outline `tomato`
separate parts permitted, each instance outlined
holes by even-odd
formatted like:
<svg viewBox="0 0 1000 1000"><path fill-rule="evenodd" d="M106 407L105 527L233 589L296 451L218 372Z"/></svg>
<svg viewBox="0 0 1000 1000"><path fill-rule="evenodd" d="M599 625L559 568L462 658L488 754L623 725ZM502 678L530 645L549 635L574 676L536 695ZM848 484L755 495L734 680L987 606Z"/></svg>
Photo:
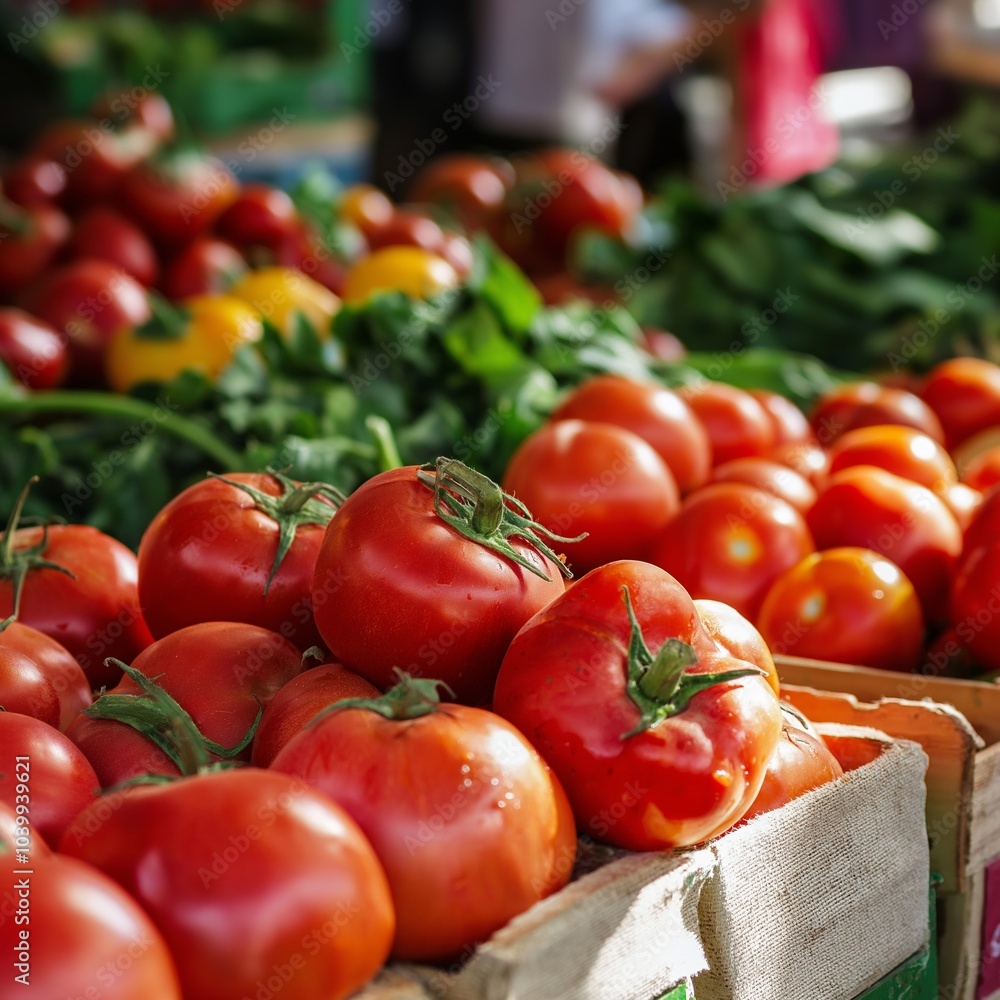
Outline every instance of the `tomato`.
<svg viewBox="0 0 1000 1000"><path fill-rule="evenodd" d="M874 550L893 561L914 585L929 623L939 620L962 545L962 536L956 520L941 499L924 487L873 466L852 466L831 476L806 518L819 550L852 545Z"/></svg>
<svg viewBox="0 0 1000 1000"><path fill-rule="evenodd" d="M655 358L670 362L681 362L688 353L682 341L675 334L662 330L649 327L643 327L643 347Z"/></svg>
<svg viewBox="0 0 1000 1000"><path fill-rule="evenodd" d="M890 424L865 426L844 433L835 440L830 449L830 474L835 473L844 468L861 465L876 466L929 488L940 494L947 486L956 482L957 476L954 464L945 449L928 435L911 427Z"/></svg>
<svg viewBox="0 0 1000 1000"><path fill-rule="evenodd" d="M131 222L111 207L98 206L77 219L67 250L71 259L82 258L96 258L109 261L128 274L141 284L148 287L156 281L159 266L153 247L143 232Z"/></svg>
<svg viewBox="0 0 1000 1000"><path fill-rule="evenodd" d="M226 293L237 280L248 271L248 265L243 256L230 244L207 237L200 237L190 244L166 267L161 284L161 290L168 299L177 301L200 295Z"/></svg>
<svg viewBox="0 0 1000 1000"><path fill-rule="evenodd" d="M231 362L236 351L245 345L256 343L264 335L260 316L246 303L230 295L205 295L186 300L178 309L172 309L165 303L158 304L155 318L137 328L121 328L108 345L105 356L106 381L115 390L124 394L145 382L160 383L170 381L185 371L198 371L214 381Z"/></svg>
<svg viewBox="0 0 1000 1000"><path fill-rule="evenodd" d="M960 528L964 533L974 519L985 500L983 493L960 482L946 484L938 493L940 497L954 517Z"/></svg>
<svg viewBox="0 0 1000 1000"><path fill-rule="evenodd" d="M12 202L25 207L58 202L66 188L67 178L65 169L58 162L39 156L29 154L11 165L3 174L2 186L4 195Z"/></svg>
<svg viewBox="0 0 1000 1000"><path fill-rule="evenodd" d="M432 674L450 686L458 702L488 704L498 668L511 639L528 618L563 591L562 565L525 519L526 512L502 494L496 484L459 463L441 459L434 470L406 467L374 476L351 495L326 530L317 560L313 591L314 615L325 644L336 660L384 690L394 683L396 666L415 676Z"/></svg>
<svg viewBox="0 0 1000 1000"><path fill-rule="evenodd" d="M59 703L59 721L52 724L64 731L78 713L91 704L92 698L89 682L79 664L69 651L58 642L41 632L19 622L12 622L0 631L0 651L7 649L19 652L27 656L43 674L56 693Z"/></svg>
<svg viewBox="0 0 1000 1000"><path fill-rule="evenodd" d="M368 838L387 874L397 918L393 958L410 961L445 961L462 953L568 882L576 852L576 833L569 804L558 781L524 737L513 726L493 713L457 704L439 704L434 682L405 679L395 690L367 705L333 711L293 738L276 757L271 768L300 778L345 808Z"/></svg>
<svg viewBox="0 0 1000 1000"><path fill-rule="evenodd" d="M192 152L185 152L157 162L149 161L139 165L124 177L118 193L121 206L146 232L157 245L166 249L176 249L186 246L212 226L220 215L238 196L239 184L221 161Z"/></svg>
<svg viewBox="0 0 1000 1000"><path fill-rule="evenodd" d="M804 515L816 500L817 491L805 477L788 467L764 458L748 457L729 461L715 467L711 474L711 483L734 482L744 483L771 494L788 503Z"/></svg>
<svg viewBox="0 0 1000 1000"><path fill-rule="evenodd" d="M475 260L471 243L464 236L453 233L446 233L444 242L440 252L442 258L452 265L462 282L467 281L473 269Z"/></svg>
<svg viewBox="0 0 1000 1000"><path fill-rule="evenodd" d="M951 450L976 433L1000 424L1000 366L982 359L969 357L959 357L944 361L929 372L920 390L921 397L934 411L944 429L947 447Z"/></svg>
<svg viewBox="0 0 1000 1000"><path fill-rule="evenodd" d="M694 601L694 605L705 629L711 638L725 651L737 659L744 660L760 668L775 693L780 695L780 684L776 667L770 650L762 635L750 621L729 605L715 600L700 599Z"/></svg>
<svg viewBox="0 0 1000 1000"><path fill-rule="evenodd" d="M93 527L82 525L53 525L46 527L15 528L26 494L24 490L4 534L0 539L0 620L14 613L16 579L23 574L17 620L58 640L78 660L93 688L114 683L121 673L117 667L104 665L105 656L128 661L153 640L140 612L137 590L137 565L135 555L121 543Z"/></svg>
<svg viewBox="0 0 1000 1000"><path fill-rule="evenodd" d="M715 466L736 458L765 455L774 446L774 433L771 420L762 406L749 393L726 384L707 380L700 383L681 387L678 392L705 428L711 445L711 463Z"/></svg>
<svg viewBox="0 0 1000 1000"><path fill-rule="evenodd" d="M994 543L1000 536L1000 490L994 489L986 495L981 505L974 515L964 532L964 539L963 552L968 553L981 546Z"/></svg>
<svg viewBox="0 0 1000 1000"><path fill-rule="evenodd" d="M920 601L914 586L897 565L873 550L846 546L811 554L775 580L765 597L756 623L774 653L901 671L912 671L922 659L925 624Z"/></svg>
<svg viewBox="0 0 1000 1000"><path fill-rule="evenodd" d="M97 119L112 115L119 119L124 119L120 123L121 131L126 134L142 129L161 143L169 142L175 135L175 123L170 104L159 92L146 90L141 96L135 97L134 92L123 94L119 93L108 95L97 103L92 112Z"/></svg>
<svg viewBox="0 0 1000 1000"><path fill-rule="evenodd" d="M40 390L53 388L60 384L65 375L67 364L67 354L64 340L53 327L19 309L9 307L0 309L0 359L9 369L12 375L26 387Z"/></svg>
<svg viewBox="0 0 1000 1000"><path fill-rule="evenodd" d="M246 302L285 336L292 336L299 315L310 323L321 338L328 337L332 320L340 307L340 300L334 293L299 271L283 267L269 267L248 272L231 287L230 294Z"/></svg>
<svg viewBox="0 0 1000 1000"><path fill-rule="evenodd" d="M159 638L193 623L217 621L246 622L279 632L303 651L322 642L313 619L313 577L325 527L333 517L341 498L334 489L317 483L303 484L281 475L235 473L224 478L212 477L192 485L169 502L153 519L142 538L138 554L140 600L152 634ZM332 600L343 577L342 570L323 583Z"/></svg>
<svg viewBox="0 0 1000 1000"><path fill-rule="evenodd" d="M4 763L0 770L0 801L17 811L17 805L27 805L32 831L54 848L73 819L94 800L99 790L97 777L87 760L68 738L52 726L34 717L5 711L0 713L0 755Z"/></svg>
<svg viewBox="0 0 1000 1000"><path fill-rule="evenodd" d="M19 817L13 809L0 801L0 854L8 854L14 850L29 854L29 862L34 863L52 856L53 852L43 839L32 833L28 812L23 812ZM4 896L4 917L8 916L8 897ZM0 923L1 927L9 922L6 919Z"/></svg>
<svg viewBox="0 0 1000 1000"><path fill-rule="evenodd" d="M521 501L547 530L571 537L587 534L567 545L566 554L572 570L582 573L616 559L646 557L652 541L676 515L680 505L676 482L668 467L652 447L631 431L607 422L562 420L542 427L523 441L511 458L503 478L503 488Z"/></svg>
<svg viewBox="0 0 1000 1000"><path fill-rule="evenodd" d="M982 668L976 661L966 642L959 637L957 628L950 627L942 631L928 646L917 672L923 675L965 678L973 678L982 672Z"/></svg>
<svg viewBox="0 0 1000 1000"><path fill-rule="evenodd" d="M24 995L51 998L101 997L116 1000L182 1000L174 962L159 931L140 906L129 894L104 874L78 860L55 855L41 859L34 859L27 877L6 863L0 886L4 899L17 900L22 889L27 894L29 922L18 922L12 909L0 925L0 944L6 957L4 996L13 997L18 986L27 984ZM14 977L24 975L20 983Z"/></svg>
<svg viewBox="0 0 1000 1000"><path fill-rule="evenodd" d="M971 547L967 546L950 592L949 617L959 641L966 646L980 663L988 670L1000 670L1000 547L995 536L988 543Z"/></svg>
<svg viewBox="0 0 1000 1000"><path fill-rule="evenodd" d="M984 451L965 465L960 474L961 481L973 489L985 492L1000 483L1000 447L994 447Z"/></svg>
<svg viewBox="0 0 1000 1000"><path fill-rule="evenodd" d="M22 293L26 287L40 278L52 264L69 236L70 223L62 212L48 204L39 204L29 208L21 208L10 203L0 202L0 295L10 298Z"/></svg>
<svg viewBox="0 0 1000 1000"><path fill-rule="evenodd" d="M409 201L434 204L448 209L467 232L491 228L502 211L507 192L513 179L513 171L508 163L480 156L459 153L437 157L424 166L413 179L408 190Z"/></svg>
<svg viewBox="0 0 1000 1000"><path fill-rule="evenodd" d="M71 375L75 382L99 382L103 375L103 357L109 341L123 328L140 326L151 318L150 304L144 288L117 266L105 260L87 258L77 260L47 274L31 293L26 302L27 308L65 335L70 357Z"/></svg>
<svg viewBox="0 0 1000 1000"><path fill-rule="evenodd" d="M5 711L33 717L55 728L59 728L61 706L55 687L39 666L28 656L10 647L0 645L0 703Z"/></svg>
<svg viewBox="0 0 1000 1000"><path fill-rule="evenodd" d="M775 446L806 443L812 441L812 431L808 421L803 413L793 402L777 393L761 389L750 389L749 392L764 409L771 423Z"/></svg>
<svg viewBox="0 0 1000 1000"><path fill-rule="evenodd" d="M802 515L790 505L769 492L743 483L731 482L706 486L686 499L677 517L651 543L648 560L668 571L696 598L708 598L729 604L751 621L755 620L761 601L774 579L814 550L813 542Z"/></svg>
<svg viewBox="0 0 1000 1000"><path fill-rule="evenodd" d="M249 258L256 263L260 257L263 264L272 263L304 274L317 284L331 292L339 298L343 293L347 272L352 263L366 254L368 250L367 243L359 231L349 224L339 224L334 235L321 234L312 223L302 219L278 245L273 253L261 252L260 247L251 249Z"/></svg>
<svg viewBox="0 0 1000 1000"><path fill-rule="evenodd" d="M135 698L143 691L140 675L155 680L159 687L186 711L202 736L228 750L241 744L260 712L281 688L301 671L301 654L291 643L276 633L251 625L221 621L188 626L157 641L135 658L130 669L139 675L127 674L114 689L79 716L67 729L67 735L88 758L101 784L106 788L145 773L178 775L189 756L216 758L222 754L206 746L189 727L178 724L163 739L150 732L149 719L142 710L156 697ZM235 753L236 759L250 761L252 750L249 744ZM153 719L153 730L166 728Z"/></svg>
<svg viewBox="0 0 1000 1000"><path fill-rule="evenodd" d="M397 246L407 246L419 248L431 254L441 255L444 247L445 239L444 230L430 217L420 212L403 209L396 209L388 222L367 234L367 239L372 251Z"/></svg>
<svg viewBox="0 0 1000 1000"><path fill-rule="evenodd" d="M926 434L939 443L944 443L944 431L936 414L920 397L906 390L884 386L871 382L849 382L828 392L817 401L810 416L810 421L820 445L828 447L842 434L856 428L875 425L896 424L911 427Z"/></svg>
<svg viewBox="0 0 1000 1000"><path fill-rule="evenodd" d="M347 188L342 194L339 203L339 210L342 217L353 224L366 236L388 224L395 212L394 205L384 193L370 184L358 184Z"/></svg>
<svg viewBox="0 0 1000 1000"><path fill-rule="evenodd" d="M829 455L816 444L807 443L797 444L776 445L769 451L766 457L783 465L797 472L809 481L814 488L820 488L825 481L829 464Z"/></svg>
<svg viewBox="0 0 1000 1000"><path fill-rule="evenodd" d="M784 709L781 739L769 759L764 780L758 795L743 817L744 821L774 810L814 789L843 776L844 772L839 762L819 736L811 733L789 712Z"/></svg>
<svg viewBox="0 0 1000 1000"><path fill-rule="evenodd" d="M346 275L343 293L344 302L361 305L378 292L397 291L417 299L431 298L459 285L460 277L454 267L442 257L416 246L392 246L374 252L353 265Z"/></svg>
<svg viewBox="0 0 1000 1000"><path fill-rule="evenodd" d="M374 976L388 954L394 927L392 903L384 874L368 842L342 808L290 777L256 768L211 773L156 787L135 788L121 794L111 813L99 802L84 812L62 840L60 851L88 862L115 880L137 900L164 937L175 960L185 1000L239 1000L272 990L267 982L293 983L295 1000L343 1000Z"/></svg>
<svg viewBox="0 0 1000 1000"><path fill-rule="evenodd" d="M335 702L348 698L376 698L381 693L372 684L338 664L325 664L307 670L293 678L281 688L264 711L253 742L252 763L259 767L268 767L283 747L317 717L319 713Z"/></svg>
<svg viewBox="0 0 1000 1000"><path fill-rule="evenodd" d="M724 652L706 631L688 594L672 576L647 563L621 560L593 570L531 619L512 641L498 676L493 706L528 738L559 778L569 798L580 831L629 850L663 850L698 843L731 827L757 795L781 728L779 702L759 669Z"/></svg>
<svg viewBox="0 0 1000 1000"><path fill-rule="evenodd" d="M215 224L215 233L222 239L244 250L256 245L273 250L292 232L299 220L298 212L290 196L281 189L263 184L249 184L242 189L237 197L221 214Z"/></svg>
<svg viewBox="0 0 1000 1000"><path fill-rule="evenodd" d="M587 380L575 388L552 414L552 420L575 419L611 423L633 432L653 447L673 474L679 491L685 495L703 484L709 479L711 456L709 440L704 428L690 408L676 393L655 383L645 383L613 375L598 375Z"/></svg>

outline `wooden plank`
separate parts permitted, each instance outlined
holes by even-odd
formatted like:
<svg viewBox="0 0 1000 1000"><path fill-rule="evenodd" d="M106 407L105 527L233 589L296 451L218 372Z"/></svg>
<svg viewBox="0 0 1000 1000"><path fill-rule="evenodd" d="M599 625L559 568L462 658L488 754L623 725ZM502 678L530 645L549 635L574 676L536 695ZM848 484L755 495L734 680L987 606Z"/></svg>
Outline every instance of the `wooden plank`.
<svg viewBox="0 0 1000 1000"><path fill-rule="evenodd" d="M945 894L940 897L938 913L939 921L939 979L942 1000L976 1000L979 971L985 880L983 872L971 874L967 880L965 892L958 894Z"/></svg>
<svg viewBox="0 0 1000 1000"><path fill-rule="evenodd" d="M969 852L967 867L970 872L979 871L1000 854L1000 744L995 744L976 754L973 781Z"/></svg>
<svg viewBox="0 0 1000 1000"><path fill-rule="evenodd" d="M911 740L920 744L930 759L926 780L927 793L926 814L931 854L931 869L943 877L942 891L959 892L964 888L969 856L970 822L975 754L982 742L962 714L950 706L927 702L909 702L882 699L864 704L853 694L783 685L782 696L813 721L840 723L877 729L897 739Z"/></svg>

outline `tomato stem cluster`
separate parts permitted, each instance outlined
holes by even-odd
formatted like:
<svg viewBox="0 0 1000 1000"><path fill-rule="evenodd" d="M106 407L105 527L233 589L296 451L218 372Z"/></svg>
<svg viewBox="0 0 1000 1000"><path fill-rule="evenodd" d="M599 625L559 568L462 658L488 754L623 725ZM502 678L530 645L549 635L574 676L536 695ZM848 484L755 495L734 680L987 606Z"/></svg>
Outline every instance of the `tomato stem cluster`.
<svg viewBox="0 0 1000 1000"><path fill-rule="evenodd" d="M307 725L313 726L330 714L349 709L361 709L371 711L389 720L398 721L409 721L438 711L441 702L439 689L444 689L452 698L455 694L446 683L440 680L416 678L397 667L393 669L400 682L379 698L365 698L359 697L342 699L328 706L315 716Z"/></svg>

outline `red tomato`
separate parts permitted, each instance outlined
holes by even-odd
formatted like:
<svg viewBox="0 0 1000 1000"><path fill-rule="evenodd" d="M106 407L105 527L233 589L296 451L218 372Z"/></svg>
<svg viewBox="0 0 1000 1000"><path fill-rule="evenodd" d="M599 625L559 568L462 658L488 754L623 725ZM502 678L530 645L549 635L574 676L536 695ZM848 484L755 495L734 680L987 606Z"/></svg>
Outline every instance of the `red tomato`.
<svg viewBox="0 0 1000 1000"><path fill-rule="evenodd" d="M926 434L911 427L890 424L860 427L840 435L830 448L830 474L835 473L844 468L861 465L875 466L927 487L938 493L958 479L954 464L942 446Z"/></svg>
<svg viewBox="0 0 1000 1000"><path fill-rule="evenodd" d="M801 514L790 505L767 491L742 483L732 482L706 486L686 499L679 514L651 544L649 560L672 574L695 597L724 601L753 622L765 594L776 577L815 550L812 539Z"/></svg>
<svg viewBox="0 0 1000 1000"><path fill-rule="evenodd" d="M513 636L528 618L564 590L560 566L520 532L510 534L507 554L488 546L504 548L502 535L518 515L504 502L496 484L456 463L439 464L437 474L411 466L376 475L354 492L327 528L317 562L313 593L316 624L334 658L383 690L394 684L396 666L415 676L433 674L450 686L459 702L488 704L501 660ZM481 499L474 513L472 500L461 505L452 490L458 487ZM444 515L457 517L460 530L435 511L436 497ZM332 592L327 581L341 581Z"/></svg>
<svg viewBox="0 0 1000 1000"><path fill-rule="evenodd" d="M781 739L769 759L763 784L754 802L743 817L744 822L764 813L772 811L814 789L843 776L843 769L821 738L808 732L797 719L784 710Z"/></svg>
<svg viewBox="0 0 1000 1000"><path fill-rule="evenodd" d="M438 704L434 682L407 680L373 705L384 706L389 718L367 707L336 710L293 738L273 761L272 769L299 777L346 809L368 838L387 874L397 918L393 957L409 961L446 961L465 951L568 882L576 852L576 833L567 797L550 770L518 731L493 713L456 704Z"/></svg>
<svg viewBox="0 0 1000 1000"><path fill-rule="evenodd" d="M577 574L619 558L642 558L648 553L651 540L669 523L679 509L678 489L672 473L654 449L630 430L607 423L577 420L561 420L542 427L523 441L511 458L503 478L503 488L523 503L546 530L573 538L586 532L586 537L565 544L568 563Z"/></svg>
<svg viewBox="0 0 1000 1000"><path fill-rule="evenodd" d="M761 389L750 389L749 392L764 409L770 420L774 437L774 446L812 442L812 431L808 421L803 413L793 402L777 393Z"/></svg>
<svg viewBox="0 0 1000 1000"><path fill-rule="evenodd" d="M6 852L13 850L28 854L31 863L52 856L52 851L42 838L32 835L29 815L27 811L18 816L12 808L0 801L0 844L3 844ZM4 917L11 916L9 899L3 897L5 902L0 905ZM5 919L0 926L9 922Z"/></svg>
<svg viewBox="0 0 1000 1000"><path fill-rule="evenodd" d="M26 387L40 390L53 388L60 384L65 375L67 366L67 353L64 338L51 326L21 310L10 307L0 309L0 359L9 369L12 375Z"/></svg>
<svg viewBox="0 0 1000 1000"><path fill-rule="evenodd" d="M985 492L1000 483L1000 446L985 451L971 461L962 469L960 477L962 482L974 489Z"/></svg>
<svg viewBox="0 0 1000 1000"><path fill-rule="evenodd" d="M44 203L28 208L21 208L12 204L0 202L0 296L11 298L22 293L25 287L39 279L52 264L69 236L70 224L66 216L56 208Z"/></svg>
<svg viewBox="0 0 1000 1000"><path fill-rule="evenodd" d="M810 482L814 488L819 489L825 481L829 464L828 454L817 445L808 443L798 444L777 445L769 451L767 457L796 471Z"/></svg>
<svg viewBox="0 0 1000 1000"><path fill-rule="evenodd" d="M1000 536L1000 490L995 489L988 493L966 528L964 532L963 553L969 553L981 546L993 544Z"/></svg>
<svg viewBox="0 0 1000 1000"><path fill-rule="evenodd" d="M387 224L391 219L395 211L394 205L382 191L369 184L358 184L344 190L339 205L340 214L343 218L354 225L367 237L373 232Z"/></svg>
<svg viewBox="0 0 1000 1000"><path fill-rule="evenodd" d="M703 628L691 599L675 579L648 563L621 560L590 572L539 613L515 636L501 667L494 698L495 708L528 738L563 783L581 831L629 850L662 850L701 842L731 827L756 797L781 728L779 702L757 668L722 651ZM622 597L629 595L634 617ZM719 681L706 688L710 674Z"/></svg>
<svg viewBox="0 0 1000 1000"><path fill-rule="evenodd" d="M643 327L643 344L646 350L655 358L670 362L681 362L688 353L682 341L673 333L649 327Z"/></svg>
<svg viewBox="0 0 1000 1000"><path fill-rule="evenodd" d="M762 635L750 621L729 605L715 600L700 599L693 602L703 626L711 638L725 651L737 659L744 660L760 668L777 696L780 692L780 683L776 667L770 650Z"/></svg>
<svg viewBox="0 0 1000 1000"><path fill-rule="evenodd" d="M953 515L936 495L924 487L872 466L853 466L832 475L806 518L819 550L851 545L874 550L893 561L911 581L919 596L926 618L932 623L938 620L945 605L949 585L962 545L961 532Z"/></svg>
<svg viewBox="0 0 1000 1000"><path fill-rule="evenodd" d="M481 156L460 153L436 157L418 172L409 186L408 197L411 202L432 204L449 209L467 232L491 228L502 209L507 192L513 180L513 171L508 163Z"/></svg>
<svg viewBox="0 0 1000 1000"><path fill-rule="evenodd" d="M77 260L47 274L26 297L25 307L65 335L70 357L73 381L100 381L103 376L103 355L108 343L122 328L140 326L152 317L150 305L144 288L120 268L106 260L86 258Z"/></svg>
<svg viewBox="0 0 1000 1000"><path fill-rule="evenodd" d="M53 727L33 717L12 712L0 712L0 751L4 764L0 771L0 800L18 813L18 805L27 805L31 831L45 840L50 847L55 847L72 820L97 797L99 786L97 777L87 760L68 738Z"/></svg>
<svg viewBox="0 0 1000 1000"><path fill-rule="evenodd" d="M410 245L420 247L440 256L445 243L445 234L442 228L429 217L419 212L411 210L399 209L394 212L390 220L382 226L370 232L367 236L371 249L375 250L389 246Z"/></svg>
<svg viewBox="0 0 1000 1000"><path fill-rule="evenodd" d="M13 622L0 632L0 649L11 649L28 656L42 672L54 689L59 700L60 712L57 728L64 731L75 717L92 702L91 690L87 678L76 659L62 644L39 631L19 622Z"/></svg>
<svg viewBox="0 0 1000 1000"><path fill-rule="evenodd" d="M126 175L119 190L120 203L125 211L140 224L154 242L165 249L177 249L187 245L212 226L221 214L238 196L238 182L220 161L200 154L185 153L159 163L144 162Z"/></svg>
<svg viewBox="0 0 1000 1000"><path fill-rule="evenodd" d="M265 184L251 184L244 187L236 198L220 215L215 225L215 232L222 239L244 250L254 246L260 246L274 251L295 228L299 221L298 212L290 196L282 190Z"/></svg>
<svg viewBox="0 0 1000 1000"><path fill-rule="evenodd" d="M850 382L830 391L818 400L809 419L820 444L828 448L842 433L857 428L875 425L894 424L912 427L926 434L939 443L944 443L944 434L940 421L932 409L916 395L905 390L881 385L873 382Z"/></svg>
<svg viewBox="0 0 1000 1000"><path fill-rule="evenodd" d="M633 432L649 444L660 456L673 474L679 491L685 495L703 484L710 478L711 446L704 428L689 406L674 392L655 383L645 383L613 375L598 375L578 385L552 414L552 420L572 419L610 423Z"/></svg>
<svg viewBox="0 0 1000 1000"><path fill-rule="evenodd" d="M745 391L719 382L704 381L695 385L684 386L677 391L706 429L711 446L711 460L713 467L737 458L766 455L774 444L774 433L771 420L761 404Z"/></svg>
<svg viewBox="0 0 1000 1000"><path fill-rule="evenodd" d="M174 302L200 295L225 293L249 269L247 262L239 252L229 244L212 238L202 237L195 240L171 261L165 270L161 285L162 293Z"/></svg>
<svg viewBox="0 0 1000 1000"><path fill-rule="evenodd" d="M7 531L0 542L0 620L14 613L14 586L11 574L16 565L25 565L18 620L60 641L78 661L93 688L114 684L120 676L120 669L104 663L107 656L128 662L153 640L141 614L138 597L136 556L124 545L95 528L83 525L52 525L47 528L35 527Z"/></svg>
<svg viewBox="0 0 1000 1000"><path fill-rule="evenodd" d="M47 158L29 154L11 165L4 173L2 183L4 195L15 204L27 207L57 202L65 190L67 182L66 172L60 164Z"/></svg>
<svg viewBox="0 0 1000 1000"><path fill-rule="evenodd" d="M300 651L276 633L255 626L236 623L214 622L190 626L159 640L136 657L131 667L155 682L187 712L203 736L227 749L240 745L262 708L266 707L279 690L302 670ZM66 733L87 757L105 788L145 773L176 775L182 772L189 746L169 745L169 755L163 745L120 719L135 718L149 698L130 702L126 716L108 711L121 695L139 695L142 688L127 675L108 693L113 702L101 699L69 726ZM252 753L249 744L236 757L249 762ZM182 733L182 743L194 733Z"/></svg>
<svg viewBox="0 0 1000 1000"><path fill-rule="evenodd" d="M6 863L0 885L5 900L16 900L23 889L30 908L24 911L31 923L9 918L0 922L0 945L5 955L7 982L16 982L16 987L4 987L4 996L17 996L17 975L24 974L24 996L63 998L99 997L114 1000L182 1000L174 962L160 933L138 903L115 882L91 866L74 859L56 855L34 860L27 877Z"/></svg>
<svg viewBox="0 0 1000 1000"><path fill-rule="evenodd" d="M58 729L61 709L59 698L54 686L38 664L25 654L7 646L0 645L0 703L4 711L30 716Z"/></svg>
<svg viewBox="0 0 1000 1000"><path fill-rule="evenodd" d="M775 461L757 457L730 460L716 467L711 472L711 483L732 482L744 483L771 494L787 502L804 515L815 501L817 496L816 490L806 478L794 470Z"/></svg>
<svg viewBox="0 0 1000 1000"><path fill-rule="evenodd" d="M284 477L253 473L235 473L224 478L212 477L192 485L173 499L154 518L144 534L139 549L139 597L149 629L157 639L194 623L217 621L253 623L282 634L303 651L322 642L313 619L312 581L324 530L336 511L340 494L323 484L302 484ZM344 576L342 571L321 582L325 594L334 595Z"/></svg>
<svg viewBox="0 0 1000 1000"><path fill-rule="evenodd" d="M976 661L967 643L962 641L955 627L949 627L941 632L928 646L917 672L923 675L965 678L973 678L982 672L982 668Z"/></svg>
<svg viewBox="0 0 1000 1000"><path fill-rule="evenodd" d="M372 684L338 664L325 664L307 670L288 681L273 698L263 713L253 742L252 763L259 767L268 767L283 747L330 705L346 698L376 698L381 693Z"/></svg>
<svg viewBox="0 0 1000 1000"><path fill-rule="evenodd" d="M967 647L984 667L991 671L1000 669L1000 546L994 536L990 543L971 548L967 547L951 589L949 606L950 620L958 640Z"/></svg>
<svg viewBox="0 0 1000 1000"><path fill-rule="evenodd" d="M156 787L134 788L121 795L116 809L102 816L100 801L84 812L64 837L59 850L94 865L126 889L145 910L164 937L175 960L185 1000L240 1000L271 990L267 982L293 983L295 1000L344 1000L374 976L388 954L395 922L386 878L369 844L346 813L333 802L285 775L248 768L207 774Z"/></svg>
<svg viewBox="0 0 1000 1000"><path fill-rule="evenodd" d="M343 293L345 280L351 262L367 253L367 244L359 234L355 233L353 242L343 247L332 247L308 224L302 221L275 250L274 260L276 264L302 272L340 297Z"/></svg>
<svg viewBox="0 0 1000 1000"><path fill-rule="evenodd" d="M444 242L440 252L441 257L451 264L463 281L468 280L474 265L474 256L471 244L465 237L455 233L446 233Z"/></svg>
<svg viewBox="0 0 1000 1000"><path fill-rule="evenodd" d="M868 548L840 547L812 554L777 578L765 597L756 623L774 653L901 671L912 671L922 659L925 624L919 599L912 583L894 563Z"/></svg>
<svg viewBox="0 0 1000 1000"><path fill-rule="evenodd" d="M954 517L960 528L964 533L973 521L985 500L983 493L960 482L947 484L937 492L940 497Z"/></svg>
<svg viewBox="0 0 1000 1000"><path fill-rule="evenodd" d="M128 274L141 284L148 287L156 281L158 270L158 263L153 247L143 232L131 222L111 207L98 206L77 219L68 247L69 258L95 258L109 261Z"/></svg>
<svg viewBox="0 0 1000 1000"><path fill-rule="evenodd" d="M979 431L1000 424L1000 366L980 358L960 357L942 362L927 375L920 392L922 398L934 411L944 428L947 447L951 450Z"/></svg>

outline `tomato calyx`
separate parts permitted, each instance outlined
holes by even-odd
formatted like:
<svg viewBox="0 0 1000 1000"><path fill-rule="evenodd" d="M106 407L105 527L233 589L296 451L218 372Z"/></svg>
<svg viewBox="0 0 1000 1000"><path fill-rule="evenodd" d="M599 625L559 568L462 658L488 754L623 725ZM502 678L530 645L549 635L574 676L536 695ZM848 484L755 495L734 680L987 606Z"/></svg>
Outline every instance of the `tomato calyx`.
<svg viewBox="0 0 1000 1000"><path fill-rule="evenodd" d="M237 766L234 758L248 746L254 737L263 711L261 707L247 732L237 744L228 748L209 739L200 730L188 712L153 678L149 678L140 671L113 658L108 658L141 688L140 694L103 694L83 712L91 717L124 723L152 742L176 765L182 776L189 776L220 768L220 762L213 759L213 755L228 766Z"/></svg>
<svg viewBox="0 0 1000 1000"><path fill-rule="evenodd" d="M454 691L442 680L417 678L397 667L393 669L400 681L380 698L366 698L358 697L339 700L321 710L306 726L311 727L329 715L349 709L358 709L371 711L391 721L409 721L439 711L441 702L439 689L443 689L449 696L454 697Z"/></svg>
<svg viewBox="0 0 1000 1000"><path fill-rule="evenodd" d="M74 574L67 568L42 557L48 543L48 525L43 523L41 540L37 545L14 549L14 540L25 502L32 486L40 482L37 475L31 477L22 490L11 513L0 541L0 580L11 580L13 589L12 611L10 616L0 622L0 633L18 618L25 579L32 569L52 569L75 579Z"/></svg>
<svg viewBox="0 0 1000 1000"><path fill-rule="evenodd" d="M627 693L639 711L640 719L631 731L621 734L624 740L655 727L665 720L684 711L695 695L714 686L749 676L763 676L763 671L755 667L726 671L691 674L686 671L699 662L695 648L678 638L667 639L654 656L646 643L632 603L628 587L622 586L623 601L626 607L631 630L628 654L628 677L626 687Z"/></svg>
<svg viewBox="0 0 1000 1000"><path fill-rule="evenodd" d="M215 473L209 473L210 477L217 479L246 493L254 502L255 507L278 524L279 528L278 546L264 590L266 597L275 576L292 545L299 527L307 525L326 526L347 497L333 485L317 482L297 484L282 473L275 472L270 474L282 487L282 493L274 497L250 485L236 481ZM322 502L319 497L324 498L327 502Z"/></svg>
<svg viewBox="0 0 1000 1000"><path fill-rule="evenodd" d="M586 532L573 538L556 535L534 520L525 505L507 493L485 475L454 459L439 456L435 463L421 466L417 474L418 480L433 490L435 511L440 518L464 536L505 556L542 579L551 580L547 574L515 550L507 539L512 536L519 537L540 555L556 565L564 577L572 579L573 573L547 543L545 539L563 543L577 542L586 537Z"/></svg>

